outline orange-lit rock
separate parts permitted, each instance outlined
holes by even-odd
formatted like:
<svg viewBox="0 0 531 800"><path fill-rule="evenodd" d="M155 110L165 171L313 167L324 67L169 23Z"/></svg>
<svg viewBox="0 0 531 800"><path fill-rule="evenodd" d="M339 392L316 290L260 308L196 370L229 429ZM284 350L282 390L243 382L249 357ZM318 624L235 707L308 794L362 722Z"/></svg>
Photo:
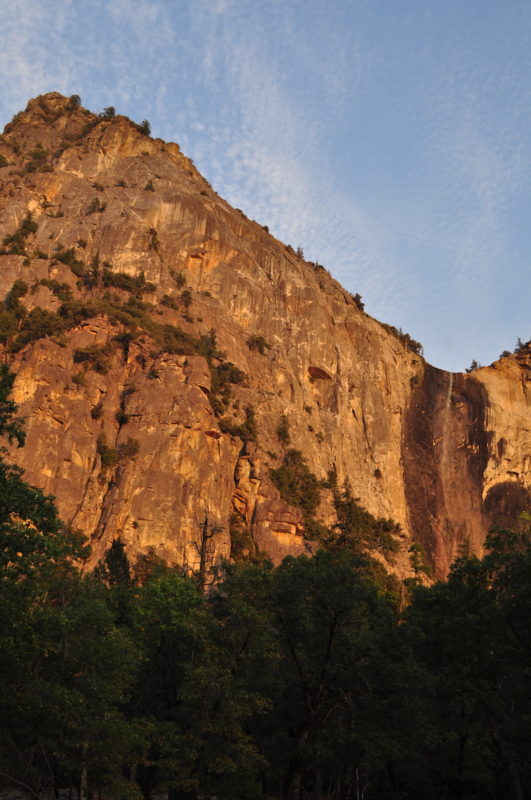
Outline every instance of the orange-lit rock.
<svg viewBox="0 0 531 800"><path fill-rule="evenodd" d="M256 445L221 430L210 404L211 376L204 356L168 354L144 332L124 348L113 339L122 329L103 314L85 321L59 336L42 338L10 357L16 372L15 398L27 420L27 446L14 454L32 482L56 496L61 516L91 536L95 561L118 535L133 553L153 548L161 557L190 566L197 564L201 525L206 518L218 531L212 539L211 559L230 555L230 514L237 512L250 528L254 546L278 560L285 554L307 552L302 513L281 500L268 475L286 449L275 433L282 415L288 419L291 447L298 448L321 481L335 465L340 482L349 479L355 497L376 516L391 517L401 524L406 536L391 568L404 577L409 571L408 547L413 536L420 540L442 576L464 540L480 551L491 520L512 515L529 499L530 475L529 353L510 356L470 375L452 375L433 368L360 309L350 295L323 269L308 263L220 198L175 145L144 136L124 117L99 122L83 108L70 109L62 95L50 94L32 101L0 138L0 153L9 163L0 170L0 239L15 232L30 210L39 229L26 239L26 253L0 255L3 297L18 278L29 285L23 304L55 311L62 305L50 281L68 284L74 297L87 301L105 292L99 277L92 292L81 286L71 268L53 257L71 248L88 265L94 262L155 284L142 298L154 322L173 324L197 338L215 329L218 349L247 376L234 387L226 415L234 426L244 424L246 406L254 410L258 432ZM108 371L100 373L74 361L75 350L93 345L108 350ZM102 441L108 447L126 453L128 440L138 449L110 466L102 465ZM323 491L320 519L333 522L329 493ZM249 346L251 336L265 340L263 352ZM28 172L40 144L47 154ZM126 302L130 294L114 287L109 290Z"/></svg>

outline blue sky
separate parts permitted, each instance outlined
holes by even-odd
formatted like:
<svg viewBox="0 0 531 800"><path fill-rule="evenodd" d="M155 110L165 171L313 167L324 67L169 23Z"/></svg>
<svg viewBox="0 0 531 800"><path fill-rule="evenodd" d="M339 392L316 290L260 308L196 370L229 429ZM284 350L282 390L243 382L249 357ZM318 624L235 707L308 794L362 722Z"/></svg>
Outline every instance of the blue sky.
<svg viewBox="0 0 531 800"><path fill-rule="evenodd" d="M368 313L405 330L423 343L428 361L447 370L463 370L473 358L486 365L531 333L531 4L526 0L146 0L0 0L0 126L36 94L53 90L81 95L83 104L96 112L111 104L135 120L150 119L153 135L176 141L220 194L284 241L304 248L306 257L324 264L350 291L362 293Z"/></svg>

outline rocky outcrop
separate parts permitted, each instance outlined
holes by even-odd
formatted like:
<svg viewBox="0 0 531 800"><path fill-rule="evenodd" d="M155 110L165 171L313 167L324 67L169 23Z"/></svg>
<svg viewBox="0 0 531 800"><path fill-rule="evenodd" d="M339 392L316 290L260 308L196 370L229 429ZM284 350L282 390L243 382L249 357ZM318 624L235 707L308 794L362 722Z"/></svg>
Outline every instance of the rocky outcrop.
<svg viewBox="0 0 531 800"><path fill-rule="evenodd" d="M4 334L6 355L16 370L15 398L27 420L27 446L14 454L31 481L56 497L62 517L90 535L96 560L117 535L136 553L152 548L164 558L193 567L198 563L201 531L210 525L209 558L229 555L234 514L250 532L250 549L267 551L274 559L307 551L302 512L281 499L269 476L288 446L300 450L321 482L334 467L341 482L348 478L354 494L374 516L394 518L403 528L402 548L390 567L402 576L409 573L408 547L413 537L422 543L441 576L466 538L479 551L491 520L511 517L528 500L530 484L529 399L530 358L527 349L468 375L452 375L430 367L395 335L362 311L358 302L321 267L309 263L218 197L176 145L151 139L124 117L101 119L56 93L32 100L0 139L0 239L7 237L0 263L4 297L18 279L29 289L19 300L28 311L40 307L69 321L22 346L16 329ZM168 346L167 325L205 347ZM232 364L242 373L220 391L217 366ZM324 490L318 517L333 522L330 494ZM244 434L250 414L257 434ZM287 428L287 436L277 436L280 419ZM131 313L140 321L132 335Z"/></svg>

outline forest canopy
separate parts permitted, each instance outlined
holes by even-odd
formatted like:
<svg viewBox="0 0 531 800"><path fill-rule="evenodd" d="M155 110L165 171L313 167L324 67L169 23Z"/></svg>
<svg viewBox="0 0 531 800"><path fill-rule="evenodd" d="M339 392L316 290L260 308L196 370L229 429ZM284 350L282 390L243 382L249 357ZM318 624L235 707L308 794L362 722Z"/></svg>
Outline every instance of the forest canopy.
<svg viewBox="0 0 531 800"><path fill-rule="evenodd" d="M406 609L399 611L396 590L359 546L349 545L362 514L347 489L335 492L339 523L314 557L287 558L277 568L259 554L240 562L223 564L206 592L202 576L188 575L148 554L131 564L121 540L115 540L94 572L82 568L88 551L82 537L61 524L53 500L27 484L2 450L0 468L0 782L35 798L69 789L71 797L150 798L162 792L172 800L214 796L221 799L346 800L353 798L525 798L531 775L528 737L531 721L529 654L531 647L531 518L524 518L518 531L493 530L483 559L465 553L454 563L448 580L429 587L413 580ZM13 380L6 367L0 369L0 433L22 445L24 436L9 394Z"/></svg>

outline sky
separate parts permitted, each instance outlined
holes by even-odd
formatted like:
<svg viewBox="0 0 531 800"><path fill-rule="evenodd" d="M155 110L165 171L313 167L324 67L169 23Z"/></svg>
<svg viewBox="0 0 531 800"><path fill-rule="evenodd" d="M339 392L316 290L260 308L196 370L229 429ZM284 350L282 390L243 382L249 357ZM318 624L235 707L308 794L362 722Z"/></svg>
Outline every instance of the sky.
<svg viewBox="0 0 531 800"><path fill-rule="evenodd" d="M423 344L426 359L445 370L462 371L474 360L487 365L520 339L531 339L531 2L523 0L88 0L0 0L0 128L35 95L50 91L81 95L83 105L96 112L109 105L137 121L149 119L153 135L177 142L219 194L293 247L302 247L306 258L323 264L350 292L362 294L367 313L404 330Z"/></svg>

